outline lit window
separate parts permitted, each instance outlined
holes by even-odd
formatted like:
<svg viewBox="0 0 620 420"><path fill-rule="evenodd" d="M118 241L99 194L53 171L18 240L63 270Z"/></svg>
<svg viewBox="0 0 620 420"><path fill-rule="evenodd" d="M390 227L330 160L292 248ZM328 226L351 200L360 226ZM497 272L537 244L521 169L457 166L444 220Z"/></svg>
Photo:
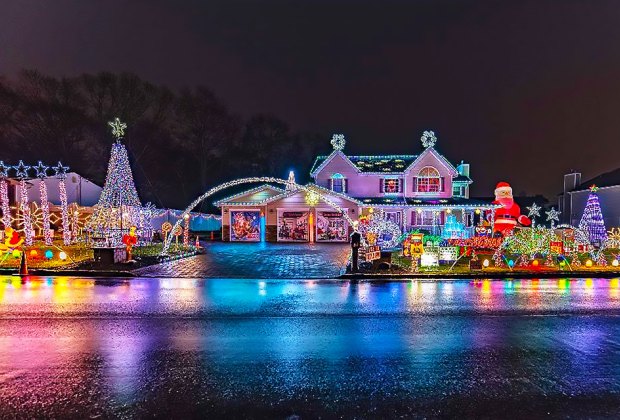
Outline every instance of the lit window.
<svg viewBox="0 0 620 420"><path fill-rule="evenodd" d="M383 182L383 192L386 193L399 193L400 191L400 180L398 179L384 179Z"/></svg>
<svg viewBox="0 0 620 420"><path fill-rule="evenodd" d="M336 173L331 176L330 183L330 189L335 192L344 193L348 192L347 191L347 181L345 177L341 174L340 173Z"/></svg>
<svg viewBox="0 0 620 420"><path fill-rule="evenodd" d="M441 192L441 178L439 172L435 168L431 167L424 167L419 173L416 180L416 191L419 192L424 193Z"/></svg>

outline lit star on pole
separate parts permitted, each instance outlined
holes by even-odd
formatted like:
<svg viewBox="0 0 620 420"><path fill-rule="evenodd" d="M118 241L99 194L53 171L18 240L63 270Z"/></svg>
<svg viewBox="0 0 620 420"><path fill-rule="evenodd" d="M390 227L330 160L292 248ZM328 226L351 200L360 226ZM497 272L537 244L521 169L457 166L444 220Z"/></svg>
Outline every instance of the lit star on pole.
<svg viewBox="0 0 620 420"><path fill-rule="evenodd" d="M61 162L59 160L58 165L52 168L55 172L55 175L57 178L64 179L66 178L67 171L69 170L69 166L63 166Z"/></svg>
<svg viewBox="0 0 620 420"><path fill-rule="evenodd" d="M31 168L31 167L24 164L22 160L20 160L18 164L18 165L12 167L16 170L16 177L19 178L28 178L28 172Z"/></svg>
<svg viewBox="0 0 620 420"><path fill-rule="evenodd" d="M8 172L12 167L10 165L6 165L3 161L0 161L0 178L7 178L9 177Z"/></svg>
<svg viewBox="0 0 620 420"><path fill-rule="evenodd" d="M333 146L334 150L341 151L344 149L346 141L345 140L345 136L342 134L333 134L330 144Z"/></svg>
<svg viewBox="0 0 620 420"><path fill-rule="evenodd" d="M127 127L127 124L121 122L119 118L117 117L112 121L108 122L108 124L112 129L112 134L117 138L115 139L119 140L124 137L124 131Z"/></svg>
<svg viewBox="0 0 620 420"><path fill-rule="evenodd" d="M528 217L532 218L535 217L540 217L540 213L541 207L539 206L535 203L533 203L532 206L528 207L526 207L528 210Z"/></svg>
<svg viewBox="0 0 620 420"><path fill-rule="evenodd" d="M600 189L594 184L589 188L592 193L595 193Z"/></svg>
<svg viewBox="0 0 620 420"><path fill-rule="evenodd" d="M434 147L437 141L437 138L434 132L435 131L424 131L422 136L421 139L422 144L424 148Z"/></svg>
<svg viewBox="0 0 620 420"><path fill-rule="evenodd" d="M547 211L546 214L547 218L546 220L551 222L551 227L553 228L555 224L555 222L559 221L559 218L560 212L556 210L552 206L551 210Z"/></svg>
<svg viewBox="0 0 620 420"><path fill-rule="evenodd" d="M44 165L40 160L37 165L33 168L36 172L36 177L42 179L47 177L47 172L49 168L49 167Z"/></svg>

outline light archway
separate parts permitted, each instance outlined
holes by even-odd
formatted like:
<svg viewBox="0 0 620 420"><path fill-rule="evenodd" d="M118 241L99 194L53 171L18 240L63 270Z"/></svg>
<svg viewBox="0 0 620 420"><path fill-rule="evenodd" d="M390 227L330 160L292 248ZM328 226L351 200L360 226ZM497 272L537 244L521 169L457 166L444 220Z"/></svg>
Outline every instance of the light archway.
<svg viewBox="0 0 620 420"><path fill-rule="evenodd" d="M251 177L249 178L242 178L224 183L212 188L194 200L182 213L180 217L174 225L171 232L174 232L181 224L185 217L189 215L191 210L208 197L224 189L243 184L258 183L274 183L284 185L293 190L301 190L309 193L318 194L321 200L329 206L342 213L348 223L356 230L356 225L344 209L339 206L318 188L314 188L302 185L283 179L271 177ZM166 256L172 241L172 235L168 235L166 239L160 256Z"/></svg>

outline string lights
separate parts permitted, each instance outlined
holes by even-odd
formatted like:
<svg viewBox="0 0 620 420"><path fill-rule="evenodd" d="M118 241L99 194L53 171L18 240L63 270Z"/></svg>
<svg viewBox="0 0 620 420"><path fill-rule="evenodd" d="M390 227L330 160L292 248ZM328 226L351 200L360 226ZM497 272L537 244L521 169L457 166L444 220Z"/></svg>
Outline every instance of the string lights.
<svg viewBox="0 0 620 420"><path fill-rule="evenodd" d="M9 227L11 222L11 216L9 199L8 194L8 183L6 179L9 175L8 176L8 172L11 167L7 165L2 161L0 161L0 208L2 212L2 220L4 228Z"/></svg>
<svg viewBox="0 0 620 420"><path fill-rule="evenodd" d="M44 179L47 177L47 173L48 167L44 165L40 160L34 168L36 172L36 177L39 178L40 205L41 211L41 222L45 245L52 245L53 239L52 231L50 228L50 216L47 186Z"/></svg>
<svg viewBox="0 0 620 420"><path fill-rule="evenodd" d="M72 241L72 237L70 224L69 220L67 196L66 185L66 175L69 167L63 166L61 162L58 162L58 166L54 167L55 175L59 181L59 195L61 207L61 218L63 237L63 241L64 245L69 245Z"/></svg>

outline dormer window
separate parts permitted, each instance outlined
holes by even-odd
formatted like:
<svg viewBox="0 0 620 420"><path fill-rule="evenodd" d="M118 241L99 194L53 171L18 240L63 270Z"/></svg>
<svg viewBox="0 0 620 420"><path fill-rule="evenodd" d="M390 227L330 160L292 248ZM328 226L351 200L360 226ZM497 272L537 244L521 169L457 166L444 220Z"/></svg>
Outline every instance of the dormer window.
<svg viewBox="0 0 620 420"><path fill-rule="evenodd" d="M339 173L335 173L331 176L330 181L330 189L335 192L344 193L346 193L348 185L347 180L342 174Z"/></svg>
<svg viewBox="0 0 620 420"><path fill-rule="evenodd" d="M438 170L433 167L428 166L421 169L417 176L415 180L415 191L421 193L437 193L443 191L443 184L442 179Z"/></svg>

